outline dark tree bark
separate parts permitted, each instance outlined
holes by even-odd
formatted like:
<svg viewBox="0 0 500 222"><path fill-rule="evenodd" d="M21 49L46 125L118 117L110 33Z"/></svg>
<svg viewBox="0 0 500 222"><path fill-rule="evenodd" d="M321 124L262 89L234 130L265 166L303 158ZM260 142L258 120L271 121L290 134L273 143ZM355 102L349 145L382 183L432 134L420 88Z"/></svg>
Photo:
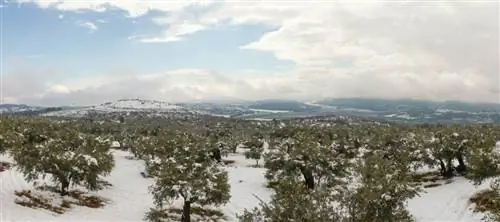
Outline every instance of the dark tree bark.
<svg viewBox="0 0 500 222"><path fill-rule="evenodd" d="M467 169L466 165L465 164L464 159L462 154L458 154L456 157L459 164L456 168L456 169L458 173L462 173L466 171Z"/></svg>
<svg viewBox="0 0 500 222"><path fill-rule="evenodd" d="M68 195L69 182L68 179L67 179L63 177L64 178L60 178L61 182L61 187L60 192L61 196L65 196Z"/></svg>
<svg viewBox="0 0 500 222"><path fill-rule="evenodd" d="M313 175L311 170L304 168L306 167L301 166L300 169L303 176L305 180L305 185L310 189L314 189L315 187L315 183Z"/></svg>
<svg viewBox="0 0 500 222"><path fill-rule="evenodd" d="M222 160L221 152L219 148L216 148L212 150L212 158L215 158L213 159L220 163Z"/></svg>
<svg viewBox="0 0 500 222"><path fill-rule="evenodd" d="M190 216L191 208L191 202L189 201L185 201L184 203L182 216L181 221L182 222L191 222Z"/></svg>
<svg viewBox="0 0 500 222"><path fill-rule="evenodd" d="M232 151L231 149L232 153L236 153L237 152L237 148L239 144L232 144Z"/></svg>
<svg viewBox="0 0 500 222"><path fill-rule="evenodd" d="M453 159L449 158L447 160L447 164L445 173L444 173L443 177L448 178L452 178L454 176L453 173L454 167L453 169L452 160Z"/></svg>
<svg viewBox="0 0 500 222"><path fill-rule="evenodd" d="M341 154L345 154L347 151L347 149L345 147L344 141L341 141L340 145L339 146L338 152Z"/></svg>
<svg viewBox="0 0 500 222"><path fill-rule="evenodd" d="M124 139L121 139L119 142L119 149L121 150L125 150L124 141Z"/></svg>
<svg viewBox="0 0 500 222"><path fill-rule="evenodd" d="M442 159L438 159L439 161L440 167L440 171L441 175L445 176L444 175L446 171L446 166L443 160Z"/></svg>

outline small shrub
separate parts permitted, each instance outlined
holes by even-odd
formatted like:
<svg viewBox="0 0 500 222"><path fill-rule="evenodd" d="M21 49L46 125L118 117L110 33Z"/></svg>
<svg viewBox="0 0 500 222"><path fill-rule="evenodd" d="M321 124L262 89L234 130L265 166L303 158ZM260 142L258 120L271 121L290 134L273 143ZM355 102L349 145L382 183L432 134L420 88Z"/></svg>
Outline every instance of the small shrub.
<svg viewBox="0 0 500 222"><path fill-rule="evenodd" d="M145 219L148 221L158 222L165 221L180 221L182 213L182 209L180 208L171 207L166 209L160 210L151 208L150 211L146 214ZM217 210L204 208L197 206L193 206L191 210L192 217L197 221L214 222L225 221L226 218L222 212Z"/></svg>
<svg viewBox="0 0 500 222"><path fill-rule="evenodd" d="M44 185L37 188L35 190L50 192L47 194L54 194L52 195L45 196L44 193L36 193L29 190L15 191L15 195L20 198L16 200L15 199L15 203L23 206L35 209L39 208L48 210L58 214L62 214L71 209L73 205L86 207L91 208L100 208L104 206L107 202L107 200L97 196L88 195L84 192L79 190L73 190L69 191L67 196L63 197L56 195L58 188L56 187ZM60 203L58 203L57 199L61 199Z"/></svg>
<svg viewBox="0 0 500 222"><path fill-rule="evenodd" d="M96 196L83 196L80 200L79 198L79 203L78 205L87 207L92 208L100 208L104 206L105 205L105 201L103 199Z"/></svg>
<svg viewBox="0 0 500 222"><path fill-rule="evenodd" d="M437 187L443 185L440 183L429 183L431 184L427 184L422 187L426 188L430 188Z"/></svg>
<svg viewBox="0 0 500 222"><path fill-rule="evenodd" d="M16 204L34 209L41 208L41 209L45 209L58 214L62 214L66 211L64 207L59 206L55 206L51 204L51 200L44 197L40 195L34 194L29 190L24 190L22 191L15 191L15 195L21 198L21 199L14 200Z"/></svg>
<svg viewBox="0 0 500 222"><path fill-rule="evenodd" d="M7 162L0 161L0 172L2 172L10 169L11 167L12 169L12 164Z"/></svg>
<svg viewBox="0 0 500 222"><path fill-rule="evenodd" d="M226 165L232 165L236 162L233 160L222 160L222 162Z"/></svg>
<svg viewBox="0 0 500 222"><path fill-rule="evenodd" d="M411 179L412 177L412 181L417 182L425 183L426 182L431 182L433 183L439 180L442 180L442 177L438 174L440 173L432 171L430 172L418 173L412 174Z"/></svg>
<svg viewBox="0 0 500 222"><path fill-rule="evenodd" d="M489 190L484 190L479 192L475 194L470 198L470 202L475 204L474 211L475 212L500 212L500 194L494 190L488 189Z"/></svg>
<svg viewBox="0 0 500 222"><path fill-rule="evenodd" d="M278 186L279 185L279 181L268 181L267 185L266 183L266 188L274 188Z"/></svg>
<svg viewBox="0 0 500 222"><path fill-rule="evenodd" d="M66 208L71 208L71 202L67 200L63 200L61 204L61 207Z"/></svg>

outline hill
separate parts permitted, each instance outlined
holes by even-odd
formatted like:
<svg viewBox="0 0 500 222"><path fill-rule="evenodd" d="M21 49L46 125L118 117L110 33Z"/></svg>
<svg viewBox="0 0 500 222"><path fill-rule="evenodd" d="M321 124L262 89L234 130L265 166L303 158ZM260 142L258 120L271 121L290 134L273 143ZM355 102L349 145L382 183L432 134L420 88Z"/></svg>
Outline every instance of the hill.
<svg viewBox="0 0 500 222"><path fill-rule="evenodd" d="M139 113L147 115L181 116L200 115L207 115L246 119L284 119L289 118L323 116L327 115L336 116L353 116L370 118L401 123L410 123L414 124L425 123L500 123L500 104L468 103L456 101L447 101L441 102L405 99L394 100L361 98L345 98L343 99L330 99L312 102L304 102L292 100L270 100L235 102L207 102L171 103L157 100L125 99L103 103L98 105L82 107L34 107L26 105L4 104L0 106L0 112L4 114L81 117L94 113L122 114Z"/></svg>

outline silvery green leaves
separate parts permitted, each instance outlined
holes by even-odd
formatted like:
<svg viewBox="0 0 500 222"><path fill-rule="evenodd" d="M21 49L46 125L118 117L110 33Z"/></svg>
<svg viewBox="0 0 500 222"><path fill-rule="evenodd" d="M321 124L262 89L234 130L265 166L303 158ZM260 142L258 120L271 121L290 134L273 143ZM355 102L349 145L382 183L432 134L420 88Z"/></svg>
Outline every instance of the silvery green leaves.
<svg viewBox="0 0 500 222"><path fill-rule="evenodd" d="M228 183L228 175L221 165L212 158L210 154L210 147L207 147L207 143L206 138L195 134L183 131L174 131L163 134L163 138L167 138L162 145L170 152L162 152L155 160L154 166L156 167L155 181L151 188L155 205L160 208L166 203L171 203L175 200L180 198L184 201L183 221L189 221L191 204L202 205L219 205L227 203L230 198L230 187Z"/></svg>
<svg viewBox="0 0 500 222"><path fill-rule="evenodd" d="M60 191L62 195L67 194L68 190L71 185L81 185L90 190L95 190L100 188L98 181L99 177L104 176L110 173L114 166L114 160L110 150L110 140L93 135L82 133L69 122L59 122L41 119L24 122L26 128L22 129L22 136L19 138L20 144L10 152L17 164L18 169L22 172L27 180L34 183L41 176L47 176L56 184L60 186Z"/></svg>

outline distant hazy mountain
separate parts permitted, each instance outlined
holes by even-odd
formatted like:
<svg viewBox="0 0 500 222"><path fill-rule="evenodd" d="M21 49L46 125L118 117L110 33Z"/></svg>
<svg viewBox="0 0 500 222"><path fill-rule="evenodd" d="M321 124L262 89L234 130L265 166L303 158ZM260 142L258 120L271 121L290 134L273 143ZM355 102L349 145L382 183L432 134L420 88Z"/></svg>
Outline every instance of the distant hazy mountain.
<svg viewBox="0 0 500 222"><path fill-rule="evenodd" d="M227 101L221 102L214 101L210 102L172 103L155 100L127 99L104 103L99 105L83 107L33 107L25 105L5 104L0 105L0 112L21 115L73 116L77 117L87 115L91 113L128 113L132 112L153 113L157 115L185 115L198 114L241 118L264 119L300 117L326 115L357 116L406 123L500 123L500 104L470 103L451 101L440 102L406 99L395 100L354 98L346 98L344 99L331 99L313 102L303 102L292 100L272 100L250 101L240 101L232 103Z"/></svg>
<svg viewBox="0 0 500 222"><path fill-rule="evenodd" d="M20 104L0 104L0 113L9 112L16 112L20 111L36 109L37 108L26 105Z"/></svg>
<svg viewBox="0 0 500 222"><path fill-rule="evenodd" d="M340 107L362 109L366 109L374 111L389 112L433 112L439 109L442 110L448 110L468 112L500 112L500 104L477 103L477 104L454 101L437 102L420 100L404 99L395 100L375 99L353 98L347 99L332 99L319 101L315 103L326 105Z"/></svg>
<svg viewBox="0 0 500 222"><path fill-rule="evenodd" d="M316 102L318 104L334 107L339 110L346 109L357 109L371 111L371 115L383 118L389 120L412 123L430 122L451 123L469 123L473 122L494 123L500 123L500 104L486 103L470 103L455 101L447 101L441 102L407 99L391 100L379 99L351 98L347 99L329 99Z"/></svg>
<svg viewBox="0 0 500 222"><path fill-rule="evenodd" d="M251 104L247 107L251 109L267 110L286 111L293 112L297 112L312 111L310 112L319 111L322 107L307 104L302 102L290 100L264 100L260 101L257 101L252 104Z"/></svg>

